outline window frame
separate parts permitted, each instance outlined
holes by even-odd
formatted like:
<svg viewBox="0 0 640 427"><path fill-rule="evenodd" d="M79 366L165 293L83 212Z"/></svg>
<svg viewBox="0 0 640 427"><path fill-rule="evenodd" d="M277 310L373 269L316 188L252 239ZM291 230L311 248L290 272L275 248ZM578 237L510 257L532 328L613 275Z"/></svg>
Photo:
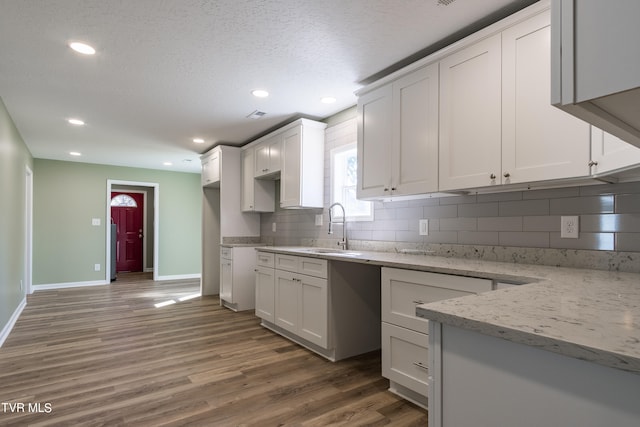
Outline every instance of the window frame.
<svg viewBox="0 0 640 427"><path fill-rule="evenodd" d="M348 210L348 204L341 198L337 198L334 189L336 185L336 160L337 156L352 150L356 151L357 156L357 142L352 142L331 149L329 154L330 170L329 197L330 205L336 202L341 203ZM358 202L365 203L369 206L369 213L366 215L354 215L350 212L346 212L346 220L351 222L368 221L374 221L374 209L373 202L362 200ZM340 209L335 209L332 213L334 218L342 218L342 213Z"/></svg>

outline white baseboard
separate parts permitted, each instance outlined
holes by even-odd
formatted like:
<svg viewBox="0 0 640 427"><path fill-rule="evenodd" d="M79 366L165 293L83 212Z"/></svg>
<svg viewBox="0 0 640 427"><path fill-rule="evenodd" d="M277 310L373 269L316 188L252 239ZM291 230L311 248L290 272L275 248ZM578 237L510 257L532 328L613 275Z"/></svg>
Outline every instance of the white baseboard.
<svg viewBox="0 0 640 427"><path fill-rule="evenodd" d="M25 296L12 315L8 322L5 326L0 332L0 347L1 347L11 331L23 310L26 307L27 301Z"/></svg>
<svg viewBox="0 0 640 427"><path fill-rule="evenodd" d="M153 280L161 281L176 280L195 279L199 279L201 278L201 274L197 273L195 274L173 275L165 275L161 276L159 275Z"/></svg>
<svg viewBox="0 0 640 427"><path fill-rule="evenodd" d="M94 286L107 285L111 283L106 281L102 280L100 281L95 281L73 282L69 282L46 284L32 285L33 291L57 289L79 287Z"/></svg>

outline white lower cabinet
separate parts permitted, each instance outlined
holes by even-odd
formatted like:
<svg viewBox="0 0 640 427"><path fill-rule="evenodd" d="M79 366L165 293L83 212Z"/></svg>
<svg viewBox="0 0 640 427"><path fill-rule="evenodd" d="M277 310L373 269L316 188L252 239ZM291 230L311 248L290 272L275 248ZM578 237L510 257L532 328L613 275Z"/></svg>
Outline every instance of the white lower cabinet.
<svg viewBox="0 0 640 427"><path fill-rule="evenodd" d="M257 252L256 258L255 281L255 315L270 322L275 322L275 281L274 254L265 252Z"/></svg>
<svg viewBox="0 0 640 427"><path fill-rule="evenodd" d="M328 310L327 261L318 259L276 254L276 265L284 266L290 271L275 269L275 324L280 327L320 347L327 348L328 340ZM297 271L309 272L317 275L302 274Z"/></svg>
<svg viewBox="0 0 640 427"><path fill-rule="evenodd" d="M255 290L254 281L252 273L255 265L255 247L234 247L221 245L220 250L220 304L235 311L253 310L255 303Z"/></svg>
<svg viewBox="0 0 640 427"><path fill-rule="evenodd" d="M417 305L484 292L492 290L492 280L418 271L390 268L384 267L381 274L382 363L382 375L390 380L390 390L395 393L423 407L427 407L428 369L426 363L428 355L428 321L415 315Z"/></svg>
<svg viewBox="0 0 640 427"><path fill-rule="evenodd" d="M380 349L380 267L371 265L346 262L336 262L316 257L301 256L258 250L257 255L257 265L255 272L256 315L261 318L263 326L283 336L332 361L339 360Z"/></svg>

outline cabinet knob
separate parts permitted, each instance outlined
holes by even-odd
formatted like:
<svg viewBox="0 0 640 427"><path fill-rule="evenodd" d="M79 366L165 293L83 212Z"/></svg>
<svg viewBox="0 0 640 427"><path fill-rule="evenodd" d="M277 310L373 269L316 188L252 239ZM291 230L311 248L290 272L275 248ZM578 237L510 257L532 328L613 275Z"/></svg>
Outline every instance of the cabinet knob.
<svg viewBox="0 0 640 427"><path fill-rule="evenodd" d="M389 188L386 188L386 187L382 190L386 192L389 191Z"/></svg>
<svg viewBox="0 0 640 427"><path fill-rule="evenodd" d="M597 166L598 164L598 162L596 161L589 161L588 166L590 167Z"/></svg>
<svg viewBox="0 0 640 427"><path fill-rule="evenodd" d="M491 175L490 173L490 178L491 180L495 180L496 179L496 175L492 173Z"/></svg>
<svg viewBox="0 0 640 427"><path fill-rule="evenodd" d="M394 191L396 190L396 187L392 187L391 190Z"/></svg>
<svg viewBox="0 0 640 427"><path fill-rule="evenodd" d="M509 172L506 172L502 175L506 178L509 178L510 177L510 173Z"/></svg>

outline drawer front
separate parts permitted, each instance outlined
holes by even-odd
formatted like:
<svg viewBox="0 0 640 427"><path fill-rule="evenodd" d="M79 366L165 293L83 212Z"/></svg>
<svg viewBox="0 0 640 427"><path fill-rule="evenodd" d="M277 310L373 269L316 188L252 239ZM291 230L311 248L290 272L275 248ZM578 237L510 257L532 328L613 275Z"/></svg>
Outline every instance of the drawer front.
<svg viewBox="0 0 640 427"><path fill-rule="evenodd" d="M316 277L323 278L327 278L327 260L323 259L315 258L299 257L298 272L304 274Z"/></svg>
<svg viewBox="0 0 640 427"><path fill-rule="evenodd" d="M275 254L275 268L281 270L293 272L298 272L299 257L291 255L279 254Z"/></svg>
<svg viewBox="0 0 640 427"><path fill-rule="evenodd" d="M427 396L428 390L428 335L382 322L382 375L390 380L394 381L422 395Z"/></svg>
<svg viewBox="0 0 640 427"><path fill-rule="evenodd" d="M382 321L387 322L423 333L427 333L428 327L428 320L416 317L415 312L417 305L432 302L474 294L492 290L492 280L463 277L450 275L398 269L388 268L382 268Z"/></svg>
<svg viewBox="0 0 640 427"><path fill-rule="evenodd" d="M220 246L220 257L223 258L228 259L232 259L233 253L233 249L229 247Z"/></svg>
<svg viewBox="0 0 640 427"><path fill-rule="evenodd" d="M256 258L256 265L259 266L274 268L275 266L275 256L273 253L257 251Z"/></svg>

